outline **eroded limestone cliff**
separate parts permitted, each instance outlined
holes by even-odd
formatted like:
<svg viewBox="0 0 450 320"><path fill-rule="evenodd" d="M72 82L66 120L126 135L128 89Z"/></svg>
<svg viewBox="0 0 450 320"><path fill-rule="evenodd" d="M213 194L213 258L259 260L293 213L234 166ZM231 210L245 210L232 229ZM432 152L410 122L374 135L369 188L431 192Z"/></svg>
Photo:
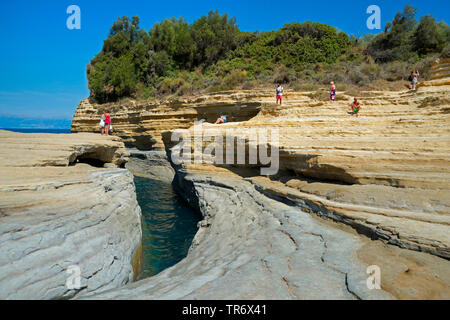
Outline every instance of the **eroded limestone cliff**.
<svg viewBox="0 0 450 320"><path fill-rule="evenodd" d="M419 83L417 87L418 88L430 86L446 86L450 85L450 58L440 58L435 61L432 65L430 76L431 80Z"/></svg>
<svg viewBox="0 0 450 320"><path fill-rule="evenodd" d="M119 287L133 280L139 270L141 237L141 212L136 199L133 177L129 171L122 169L129 156L119 138L108 138L90 134L61 135L47 134L24 134L0 131L0 239L0 299L62 299L92 294ZM80 287L71 289L66 285L67 279L77 275L72 266L80 267Z"/></svg>
<svg viewBox="0 0 450 320"><path fill-rule="evenodd" d="M176 166L175 183L186 200L201 211L205 218L187 257L177 265L154 277L96 296L103 299L191 298L222 299L388 298L431 299L450 297L450 237L450 183L450 107L449 86L445 77L422 84L419 92L360 92L362 107L359 116L351 115L349 104L353 97L339 91L337 102L324 102L307 92L288 92L283 106L276 106L270 93L259 91L230 92L196 98L190 98L177 104L179 113L158 128L141 117L148 110L135 109L138 125L157 142L150 146L160 149L163 143L169 156L178 141L171 141L176 129L188 129L181 133L181 138L203 136L203 148L212 142L217 134L245 140L248 148L250 144L248 132L257 129L278 130L279 141L268 141L269 146L275 143L280 153L278 174L269 177L261 176L258 169L263 164L185 164ZM258 105L259 113L250 119L236 118L223 125L212 125L217 115L230 114L235 105ZM380 266L383 274L381 291L368 290L366 268L371 265ZM214 114L206 117L193 111L191 118L179 115L188 113L196 99L215 103ZM83 119L80 115L72 130L93 130L86 119L96 124L101 106L91 106L93 116ZM133 144L138 132L124 129L117 133ZM200 130L192 128L193 120L207 118ZM159 106L152 108L156 120Z"/></svg>
<svg viewBox="0 0 450 320"><path fill-rule="evenodd" d="M159 149L164 149L161 137L161 131L191 127L194 121L204 119L213 123L225 110L231 121L243 121L252 118L259 112L261 106L260 97L268 94L263 92L249 92L235 93L214 94L190 98L173 98L167 101L155 102L139 102L131 100L103 105L91 104L88 99L83 100L77 108L72 123L72 132L76 133L83 132L99 132L98 124L102 113L106 110L110 110L112 114L112 124L117 136L118 134L128 146L137 147L142 150Z"/></svg>
<svg viewBox="0 0 450 320"><path fill-rule="evenodd" d="M252 183L263 193L292 202L306 210L351 225L368 233L402 247L431 253L446 258L450 258L450 115L449 86L426 86L418 92L361 92L362 110L359 116L349 115L348 96L336 102L317 102L304 95L301 104L298 93L295 103L289 102L284 106L264 105L259 115L246 122L218 125L205 124L196 131L192 128L184 132L185 140L193 141L197 137L203 137L203 152L216 136L243 138L249 143L249 137L260 129L278 130L279 136L276 146L279 150L279 174L268 178L261 177L258 173L249 173ZM171 141L172 132L164 132L163 136L169 149L179 142ZM245 165L238 165L236 161L229 168L249 168L248 159Z"/></svg>

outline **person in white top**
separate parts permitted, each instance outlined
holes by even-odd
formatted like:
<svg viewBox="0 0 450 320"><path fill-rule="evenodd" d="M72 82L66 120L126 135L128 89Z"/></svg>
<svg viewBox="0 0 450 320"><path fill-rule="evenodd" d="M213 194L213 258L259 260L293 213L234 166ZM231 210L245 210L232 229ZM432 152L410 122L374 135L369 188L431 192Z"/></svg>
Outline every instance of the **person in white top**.
<svg viewBox="0 0 450 320"><path fill-rule="evenodd" d="M276 103L280 102L280 105L282 105L282 101L284 89L281 85L280 83L277 84L276 93Z"/></svg>

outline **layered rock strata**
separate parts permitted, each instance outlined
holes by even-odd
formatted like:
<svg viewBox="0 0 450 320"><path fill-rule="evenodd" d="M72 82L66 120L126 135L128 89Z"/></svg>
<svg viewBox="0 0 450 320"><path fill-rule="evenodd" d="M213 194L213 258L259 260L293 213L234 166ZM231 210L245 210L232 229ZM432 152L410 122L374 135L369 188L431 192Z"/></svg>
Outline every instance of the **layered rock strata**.
<svg viewBox="0 0 450 320"><path fill-rule="evenodd" d="M193 121L202 118L197 115L191 118L190 127L177 136L187 140L202 136L200 154L210 161L216 156L218 148L210 155L203 149L216 137L230 136L233 141L244 140L246 146L245 164L181 164L174 180L180 192L193 207L198 208L205 215L187 258L157 276L96 296L102 299L372 299L372 298L449 299L450 133L449 124L449 87L442 83L422 87L418 92L360 92L362 107L358 116L350 114L349 104L354 97L339 92L337 102L327 102L308 92L288 92L282 107L273 105L273 96L261 91L239 93L239 102L252 101L260 105L260 112L248 121L231 122L224 125L203 124L199 131L192 127ZM258 169L265 166L260 161L249 163L249 149L261 149L262 145L279 149L279 170L277 175L262 176ZM163 141L170 161L175 146L181 141L173 138L177 128L187 128L175 125L167 131L160 128L152 133L160 142ZM383 274L380 291L368 290L366 268L372 265L380 266ZM278 131L278 141L251 141L254 130ZM237 92L222 93L214 97L228 101L235 99ZM227 104L217 109L217 115L227 114ZM124 135L134 140L132 132ZM203 100L216 99L206 95ZM188 155L192 160L199 154Z"/></svg>
<svg viewBox="0 0 450 320"><path fill-rule="evenodd" d="M181 132L179 141L172 142L172 132L162 133L169 148L186 140L192 149L191 161L199 157L195 153L195 140L203 139L201 151L212 150L208 147L218 137L224 147L221 160L225 163L227 150L225 140L228 135L234 141L232 153L237 154L237 139L245 140L247 144L245 164L238 165L236 160L226 167L246 168L255 167L249 164L249 143L257 152L260 144L268 143L269 152L274 143L279 152L279 173L269 179L255 176L253 182L263 192L292 202L311 212L363 229L369 234L405 248L428 252L446 258L450 257L450 159L449 99L447 87L431 87L422 89L417 93L371 93L362 99L362 110L359 116L349 115L350 107L341 100L337 102L318 102L314 105L288 105L284 107L265 105L258 116L246 122L215 125L207 124ZM266 141L251 142L249 137L258 138L260 130L267 130ZM271 141L272 132L276 130L278 134L278 141ZM213 161L206 154L203 160Z"/></svg>
<svg viewBox="0 0 450 320"><path fill-rule="evenodd" d="M266 93L246 92L242 93L228 92L230 93L208 95L190 98L181 98L158 102L139 102L131 100L103 105L91 104L88 99L83 100L78 106L72 122L72 133L87 132L99 132L99 123L102 112L109 109L112 114L112 123L115 134L121 137L128 147L136 147L142 150L164 149L160 132L177 128L190 128L195 121L204 119L209 122L215 122L217 118L225 112L229 117L230 121L243 121L252 118L259 112L261 106L260 97Z"/></svg>
<svg viewBox="0 0 450 320"><path fill-rule="evenodd" d="M178 182L184 197L199 208L205 217L190 249L189 256L173 267L152 278L142 280L125 288L104 293L93 297L101 299L292 299L301 298L320 299L333 298L350 299L375 297L386 298L391 297L383 292L370 292L365 285L365 266L352 258L358 245L354 238L340 231L323 228L307 214L298 209L289 207L266 197L255 191L251 184L227 175L187 174L179 173ZM307 270L315 270L306 277ZM341 251L343 242L346 249Z"/></svg>
<svg viewBox="0 0 450 320"><path fill-rule="evenodd" d="M130 158L125 167L136 176L138 176L155 180L159 180L167 183L171 183L174 178L175 172L170 163L167 157L166 151L161 150L143 151L133 148L127 149L130 154Z"/></svg>
<svg viewBox="0 0 450 320"><path fill-rule="evenodd" d="M435 86L450 86L450 58L438 58L432 65L430 73L430 81L424 81L418 84L416 88Z"/></svg>
<svg viewBox="0 0 450 320"><path fill-rule="evenodd" d="M205 166L197 167L193 166L185 169L179 169L175 179L181 195L194 207L198 208L204 216L187 257L177 264L154 277L142 280L118 289L108 291L91 297L95 299L284 299L384 299L406 298L411 299L449 298L450 272L447 261L434 256L395 248L357 234L350 229L339 228L333 223L324 222L305 212L297 206L291 206L270 198L259 192L253 183L227 170ZM378 266L382 273L381 290L371 289L367 286L368 266Z"/></svg>
<svg viewBox="0 0 450 320"><path fill-rule="evenodd" d="M119 138L108 138L90 134L61 135L43 134L24 134L0 131L0 241L0 299L64 299L92 294L119 287L133 280L139 271L141 236L141 212L136 199L133 177L128 170L122 169L128 159L128 154ZM77 278L78 274L80 282L78 287Z"/></svg>

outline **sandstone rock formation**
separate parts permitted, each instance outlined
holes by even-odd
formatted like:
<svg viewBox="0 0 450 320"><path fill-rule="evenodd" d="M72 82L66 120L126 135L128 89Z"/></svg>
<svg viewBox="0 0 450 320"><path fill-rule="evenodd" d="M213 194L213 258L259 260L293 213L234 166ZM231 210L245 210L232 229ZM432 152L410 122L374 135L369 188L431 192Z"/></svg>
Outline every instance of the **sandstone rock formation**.
<svg viewBox="0 0 450 320"><path fill-rule="evenodd" d="M447 261L435 256L388 246L378 241L373 241L352 231L318 219L299 208L269 198L258 191L251 181L229 171L209 166L192 167L178 170L176 179L181 195L195 207L200 209L204 217L187 257L174 266L151 278L144 279L119 289L112 290L90 297L94 299L290 299L434 299L449 299L450 272ZM367 266L378 265L382 271L381 290L370 290L367 285Z"/></svg>
<svg viewBox="0 0 450 320"><path fill-rule="evenodd" d="M435 61L432 65L430 76L431 80L422 82L417 85L417 88L432 86L450 86L450 58L440 58Z"/></svg>
<svg viewBox="0 0 450 320"><path fill-rule="evenodd" d="M90 134L61 135L45 134L24 134L0 131L0 248L0 299L60 299L92 294L119 287L133 280L139 270L141 237L141 212L137 203L132 175L127 170L118 168L125 165L129 156L119 138L108 138ZM76 273L70 266L79 266L81 280L79 289L69 289L65 282Z"/></svg>
<svg viewBox="0 0 450 320"><path fill-rule="evenodd" d="M364 230L368 233L405 248L428 252L446 258L450 258L450 144L448 87L428 87L416 93L369 93L364 97L362 92L362 112L358 117L349 115L350 108L346 102L319 102L310 100L305 94L302 104L288 102L284 108L266 104L258 116L247 122L233 123L217 126L206 124L196 134L192 128L184 133L193 140L196 135L211 138L203 140L213 141L218 131L223 137L228 136L247 139L259 129L278 129L279 139L276 143L279 150L280 174L267 179L256 177L252 181L262 192L294 203L309 211ZM169 133L162 133L169 147L174 146Z"/></svg>
<svg viewBox="0 0 450 320"><path fill-rule="evenodd" d="M175 182L184 198L205 215L188 256L177 265L152 278L95 296L99 298L166 299L191 298L232 299L401 298L448 299L450 295L449 238L450 176L449 85L441 85L424 86L417 92L360 92L362 108L359 116L349 114L352 97L339 92L337 102L326 102L307 92L288 92L283 106L274 106L272 94L261 91L231 92L201 97L204 102L219 99L226 101L216 112L216 116L229 113L227 108L250 103L260 106L258 115L248 120L242 118L223 125L204 124L199 133L192 128L193 121L202 118L194 112L189 122L185 116L171 119L172 127L168 130L152 128L153 147L161 148L162 142L170 155L178 141L171 141L176 128L191 128L182 132L183 137L199 135L213 139L218 133L245 140L249 149L252 129L278 130L279 141L267 141L279 149L279 174L268 177L261 176L258 169L264 164L206 165L182 165L178 167ZM378 264L384 273L381 291L368 290L365 282L367 278L366 267ZM84 120L77 111L78 122L72 127L75 131L88 126L88 115ZM132 144L137 133L124 130L118 133ZM187 113L195 98L188 98L178 111ZM135 109L141 127L147 126L141 115L142 110ZM215 122L211 115L207 122Z"/></svg>
<svg viewBox="0 0 450 320"><path fill-rule="evenodd" d="M137 102L132 100L102 105L91 104L88 99L83 100L77 108L72 123L72 133L87 132L99 132L98 126L102 112L109 109L112 113L112 125L117 135L121 137L128 146L137 147L142 150L159 149L164 149L160 133L165 130L171 130L177 128L190 128L194 121L204 119L213 123L225 110L231 121L241 121L250 119L258 113L261 105L258 99L261 93L245 92L243 93L215 94L191 98L172 99L160 102Z"/></svg>
<svg viewBox="0 0 450 320"><path fill-rule="evenodd" d="M165 151L159 150L147 151L143 151L133 148L127 150L130 154L130 158L125 167L136 176L138 176L155 180L159 180L165 182L170 183L174 180L175 172L170 163L168 159Z"/></svg>
<svg viewBox="0 0 450 320"><path fill-rule="evenodd" d="M322 299L391 298L384 292L368 290L366 286L365 266L353 257L358 246L357 237L349 235L341 231L324 228L310 216L297 208L293 208L263 196L255 190L250 183L244 182L238 177L217 174L209 175L202 169L202 173L179 176L180 185L187 200L195 202L205 216L205 220L201 222L201 227L194 240L188 256L175 266L152 278L139 281L122 289L115 290L92 297L98 299L304 299ZM191 197L195 193L199 197ZM345 250L341 249L345 243Z"/></svg>

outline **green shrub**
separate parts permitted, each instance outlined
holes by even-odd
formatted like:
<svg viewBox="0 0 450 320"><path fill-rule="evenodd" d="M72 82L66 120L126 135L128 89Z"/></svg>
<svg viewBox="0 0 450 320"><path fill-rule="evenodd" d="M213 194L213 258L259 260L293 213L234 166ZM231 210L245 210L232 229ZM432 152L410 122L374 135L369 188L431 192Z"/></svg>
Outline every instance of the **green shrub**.
<svg viewBox="0 0 450 320"><path fill-rule="evenodd" d="M443 58L450 58L450 45L447 45L442 51L440 57Z"/></svg>
<svg viewBox="0 0 450 320"><path fill-rule="evenodd" d="M179 87L176 93L180 96L187 95L192 95L193 93L193 88L191 84L185 82Z"/></svg>
<svg viewBox="0 0 450 320"><path fill-rule="evenodd" d="M139 28L139 17L123 17L115 21L100 53L92 59L87 68L88 85L91 92L91 101L100 103L111 102L128 97L147 99L152 96L175 95L191 95L202 91L213 92L238 88L266 87L275 83L289 83L298 90L316 90L321 86L328 87L333 80L340 89L343 84L369 88L373 85L396 88L408 78L412 69L419 69L423 78L428 78L432 62L440 52L442 58L450 57L450 27L444 22L436 22L432 16L424 16L418 24L415 18L416 9L408 5L387 24L384 32L377 35L367 35L359 39L347 35L328 25L311 22L287 24L277 31L261 32L240 32L234 18L229 18L227 14L222 15L217 11L213 11L190 24L183 18L171 18L155 24L148 32Z"/></svg>
<svg viewBox="0 0 450 320"><path fill-rule="evenodd" d="M166 78L160 82L159 91L162 94L173 94L177 92L179 88L186 84L186 82L183 78L179 77L175 78Z"/></svg>
<svg viewBox="0 0 450 320"><path fill-rule="evenodd" d="M156 89L153 87L146 86L142 83L141 82L137 84L136 95L136 99L139 100L144 100L153 99L156 93Z"/></svg>
<svg viewBox="0 0 450 320"><path fill-rule="evenodd" d="M245 90L250 90L256 87L257 83L255 80L251 80L253 81L247 81L243 84L242 89Z"/></svg>
<svg viewBox="0 0 450 320"><path fill-rule="evenodd" d="M293 82L293 81L297 80L297 78L295 70L286 67L286 66L283 65L276 68L275 73L273 77L273 83L281 83L283 84Z"/></svg>
<svg viewBox="0 0 450 320"><path fill-rule="evenodd" d="M247 72L245 71L240 70L236 70L234 71L233 71L224 78L222 84L222 88L225 90L233 89L235 86L242 85L247 78Z"/></svg>
<svg viewBox="0 0 450 320"><path fill-rule="evenodd" d="M396 61L387 64L383 66L384 68L383 75L384 73L384 78L389 81L393 81L404 80L408 79L409 76L412 70L412 68L409 63L402 61Z"/></svg>
<svg viewBox="0 0 450 320"><path fill-rule="evenodd" d="M312 82L304 83L300 82L296 82L293 86L293 89L297 91L316 91L319 87L316 83Z"/></svg>
<svg viewBox="0 0 450 320"><path fill-rule="evenodd" d="M432 15L427 15L421 18L420 23L415 32L412 40L414 49L416 51L421 55L425 55L430 53L434 53L441 52L445 46L446 41L450 40L450 31L449 26L444 23L436 23L435 19Z"/></svg>

